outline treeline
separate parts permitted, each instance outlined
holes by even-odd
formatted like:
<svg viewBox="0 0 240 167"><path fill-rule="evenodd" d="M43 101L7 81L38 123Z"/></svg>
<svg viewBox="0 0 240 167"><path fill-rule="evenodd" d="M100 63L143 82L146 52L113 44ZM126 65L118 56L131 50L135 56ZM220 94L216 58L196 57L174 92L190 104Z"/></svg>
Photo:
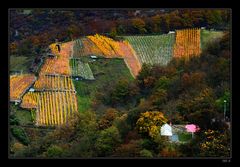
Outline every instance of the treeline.
<svg viewBox="0 0 240 167"><path fill-rule="evenodd" d="M21 151L15 152L15 156L40 157L172 157L184 157L188 156L193 157L205 156L210 157L225 157L230 156L230 132L227 125L223 119L224 100L226 100L226 116L230 119L230 103L231 99L230 80L230 60L231 56L230 47L230 37L228 32L222 39L211 44L207 50L202 53L200 57L194 57L187 61L180 59L173 59L168 66L164 67L144 65L140 73L135 80L131 81L123 78L119 80L116 84L110 83L101 89L93 103L91 110L76 115L68 126L57 129L43 138L33 141ZM162 121L172 122L172 124L180 124L184 125L190 123L197 124L201 129L190 142L181 145L169 143L167 139L159 134L158 127Z"/></svg>
<svg viewBox="0 0 240 167"><path fill-rule="evenodd" d="M98 33L103 34L107 34L113 37L118 35L135 34L155 34L166 33L172 30L185 28L202 27L218 29L227 29L230 25L230 10L224 10L180 9L165 9L117 10L55 10L33 9L26 12L23 10L10 10L10 53L20 55L30 56L34 54L40 54L42 50L57 39L60 41L67 41L78 38L82 36Z"/></svg>

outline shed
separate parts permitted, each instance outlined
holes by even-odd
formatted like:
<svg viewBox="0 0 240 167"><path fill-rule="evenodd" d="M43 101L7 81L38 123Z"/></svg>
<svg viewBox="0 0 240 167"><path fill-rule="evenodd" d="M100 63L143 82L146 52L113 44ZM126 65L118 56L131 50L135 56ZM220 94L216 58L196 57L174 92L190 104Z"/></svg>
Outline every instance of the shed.
<svg viewBox="0 0 240 167"><path fill-rule="evenodd" d="M172 136L172 127L168 124L164 124L161 128L161 136Z"/></svg>
<svg viewBox="0 0 240 167"><path fill-rule="evenodd" d="M30 92L34 92L36 90L34 88L30 88L29 91Z"/></svg>
<svg viewBox="0 0 240 167"><path fill-rule="evenodd" d="M89 56L93 59L97 59L97 56L93 55Z"/></svg>
<svg viewBox="0 0 240 167"><path fill-rule="evenodd" d="M173 31L169 31L168 34L172 34L176 32Z"/></svg>

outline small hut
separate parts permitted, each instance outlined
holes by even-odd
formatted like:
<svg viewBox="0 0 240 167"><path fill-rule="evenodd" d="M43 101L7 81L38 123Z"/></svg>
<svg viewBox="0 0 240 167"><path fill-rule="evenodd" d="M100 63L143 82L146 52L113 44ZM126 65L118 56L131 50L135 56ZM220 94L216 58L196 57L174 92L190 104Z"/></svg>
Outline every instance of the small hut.
<svg viewBox="0 0 240 167"><path fill-rule="evenodd" d="M173 135L172 132L172 127L168 124L167 123L165 124L161 127L161 136L172 136Z"/></svg>

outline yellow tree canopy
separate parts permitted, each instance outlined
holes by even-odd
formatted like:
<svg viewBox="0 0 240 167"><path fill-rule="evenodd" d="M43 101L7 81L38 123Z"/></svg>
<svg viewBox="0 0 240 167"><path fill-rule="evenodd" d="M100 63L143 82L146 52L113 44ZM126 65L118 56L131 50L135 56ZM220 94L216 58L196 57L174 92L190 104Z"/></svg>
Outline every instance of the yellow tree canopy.
<svg viewBox="0 0 240 167"><path fill-rule="evenodd" d="M140 133L145 133L149 135L150 137L154 138L159 135L160 131L160 127L167 122L167 120L164 116L162 112L156 111L148 111L146 112L141 114L141 115L136 124L138 129Z"/></svg>

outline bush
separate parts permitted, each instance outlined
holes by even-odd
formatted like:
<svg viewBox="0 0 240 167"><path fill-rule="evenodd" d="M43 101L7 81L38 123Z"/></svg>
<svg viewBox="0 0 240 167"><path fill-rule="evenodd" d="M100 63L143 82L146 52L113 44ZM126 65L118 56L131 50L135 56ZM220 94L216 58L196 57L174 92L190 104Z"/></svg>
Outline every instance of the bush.
<svg viewBox="0 0 240 167"><path fill-rule="evenodd" d="M50 147L49 147L46 153L46 156L49 157L61 157L63 153L63 149L58 146L54 145Z"/></svg>
<svg viewBox="0 0 240 167"><path fill-rule="evenodd" d="M12 129L11 127L11 132L13 136L19 140L19 141L25 145L28 145L30 142L24 130L25 129L23 129L19 127L13 127Z"/></svg>
<svg viewBox="0 0 240 167"><path fill-rule="evenodd" d="M144 149L140 151L140 156L145 157L153 157L152 152L148 150Z"/></svg>
<svg viewBox="0 0 240 167"><path fill-rule="evenodd" d="M16 117L15 115L10 115L10 120L9 118L10 125L19 125L19 121Z"/></svg>

